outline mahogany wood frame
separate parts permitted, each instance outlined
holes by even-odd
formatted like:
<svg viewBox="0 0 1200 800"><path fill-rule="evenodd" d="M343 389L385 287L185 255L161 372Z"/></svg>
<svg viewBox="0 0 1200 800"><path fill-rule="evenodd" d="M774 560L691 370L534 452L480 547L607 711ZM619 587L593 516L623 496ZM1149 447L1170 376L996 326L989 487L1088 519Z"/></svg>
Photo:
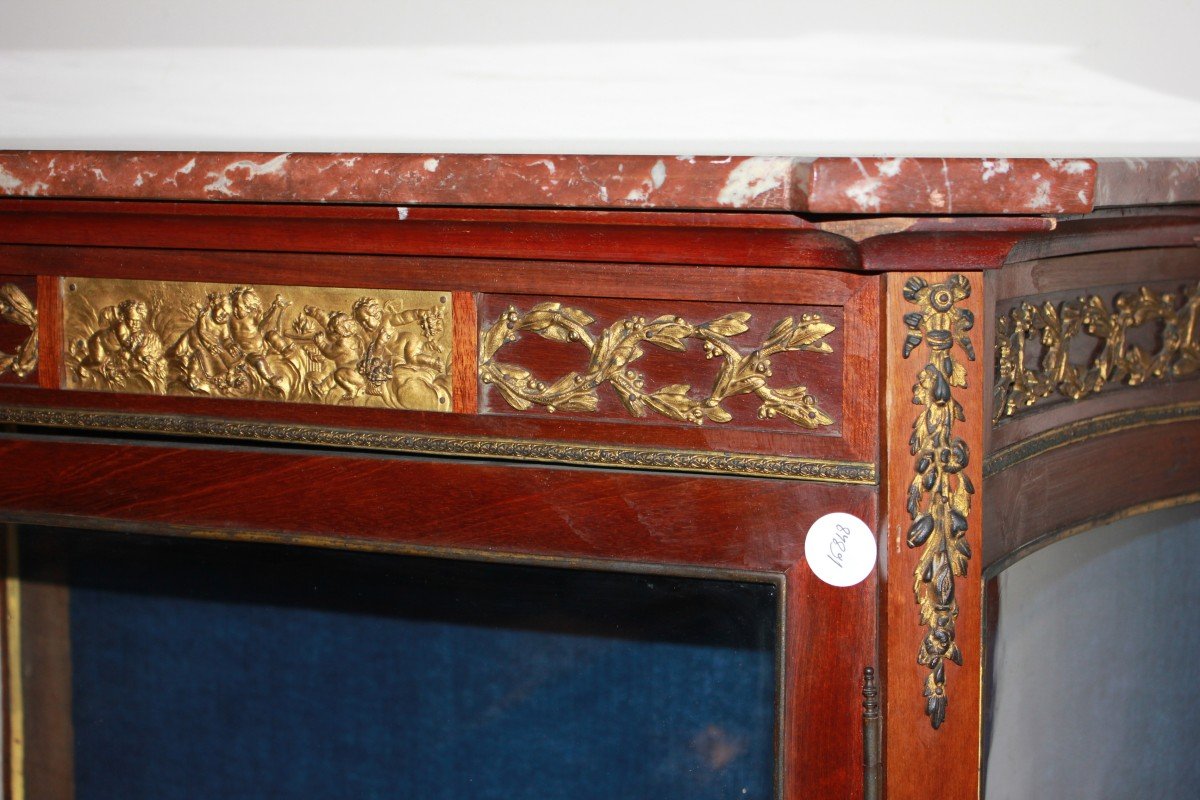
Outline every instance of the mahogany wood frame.
<svg viewBox="0 0 1200 800"><path fill-rule="evenodd" d="M453 357L462 374L475 371L478 296L496 294L653 301L841 307L845 328L838 434L592 422L585 418L479 414L478 385L454 396L454 414L403 412L403 429L423 433L806 457L866 463L874 467L874 481L847 483L466 459L167 438L19 427L0 437L0 521L231 537L473 558L516 557L563 565L586 563L757 573L784 583L785 610L780 797L863 797L862 671L873 666L882 678L885 796L975 798L980 788L983 577L1056 533L1148 503L1187 499L1200 490L1200 379L1108 390L1077 402L1061 402L992 424L996 316L1017 300L1094 289L1131 290L1145 283L1180 286L1200 280L1200 211L1188 205L1069 217L842 219L774 213L411 208L402 220L395 207L0 199L0 275L36 280L41 329L38 385L0 384L0 407L144 414L388 431L398 424L396 412L196 398L156 398L63 390L59 281L70 276L450 290L463 333ZM966 523L972 558L957 585L962 666L949 667L947 721L935 730L925 715L921 687L928 671L915 660L923 635L911 575L919 552L904 542L911 522L905 502L915 467L909 444L921 361L906 357L906 283L915 276L934 284L957 274L970 282L975 360L965 362L964 417L957 431L972 454L966 471L976 490ZM856 588L836 589L818 580L803 558L804 533L816 518L835 509L860 516L880 536L880 569ZM331 515L325 496L368 497L343 517ZM389 490L398 485L420 486L419 503ZM1111 469L1134 456L1139 471Z"/></svg>

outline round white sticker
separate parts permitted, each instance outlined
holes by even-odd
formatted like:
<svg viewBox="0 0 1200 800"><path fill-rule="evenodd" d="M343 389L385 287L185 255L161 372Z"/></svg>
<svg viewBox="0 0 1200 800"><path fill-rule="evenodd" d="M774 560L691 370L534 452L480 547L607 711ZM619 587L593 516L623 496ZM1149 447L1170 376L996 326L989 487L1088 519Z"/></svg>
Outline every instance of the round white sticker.
<svg viewBox="0 0 1200 800"><path fill-rule="evenodd" d="M829 584L840 587L848 587L859 583L873 572L877 555L877 546L874 534L864 522L852 514L836 512L822 516L813 523L807 534L805 544L805 554L809 565L818 578Z"/></svg>

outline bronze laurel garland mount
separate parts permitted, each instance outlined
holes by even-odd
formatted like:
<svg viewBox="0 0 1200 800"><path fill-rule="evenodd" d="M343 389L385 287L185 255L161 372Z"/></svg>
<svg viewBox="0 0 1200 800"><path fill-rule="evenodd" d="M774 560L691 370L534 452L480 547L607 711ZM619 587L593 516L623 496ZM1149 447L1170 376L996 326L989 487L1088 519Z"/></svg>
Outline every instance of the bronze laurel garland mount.
<svg viewBox="0 0 1200 800"><path fill-rule="evenodd" d="M974 487L964 471L970 458L966 441L954 435L954 421L965 421L962 405L954 397L954 390L967 387L965 365L954 358L956 345L973 362L976 353L967 334L974 326L973 313L956 305L971 295L969 280L958 274L933 286L917 276L907 280L902 296L920 309L903 317L909 332L902 347L905 359L923 343L928 357L913 389L913 403L923 407L913 424L909 450L915 458L915 474L908 492L907 509L912 521L906 537L909 548L923 548L914 573L914 594L927 632L918 654L918 662L929 669L925 684L926 712L935 730L944 722L946 713L945 664L948 659L961 667L963 658L955 639L955 623L960 609L955 594L955 576L965 576L971 551L966 539L967 520Z"/></svg>
<svg viewBox="0 0 1200 800"><path fill-rule="evenodd" d="M20 288L13 284L2 284L0 288L0 320L30 329L29 335L13 354L0 352L0 375L10 371L19 378L27 377L36 367L38 359L38 323L37 310Z"/></svg>
<svg viewBox="0 0 1200 800"><path fill-rule="evenodd" d="M1138 292L1116 295L1111 309L1103 299L1094 295L1056 304L1046 302L1040 306L1024 302L997 320L996 340L995 423L1014 415L1055 394L1077 401L1104 388L1106 384L1123 382L1133 387L1151 380L1185 376L1200 371L1200 284L1178 294L1141 287ZM1152 323L1160 324L1157 352L1149 352L1127 341L1130 330ZM1070 356L1073 345L1086 335L1098 340L1095 356L1086 364L1072 363ZM1036 367L1026 365L1037 357L1029 352L1031 340L1043 347Z"/></svg>
<svg viewBox="0 0 1200 800"><path fill-rule="evenodd" d="M761 346L745 355L730 339L746 331L752 314L738 311L705 323L693 324L678 316L663 315L649 322L636 316L617 321L595 338L587 329L595 320L583 311L549 301L534 306L527 314L511 307L481 336L479 372L483 383L493 385L510 405L522 411L539 404L549 411L594 412L599 401L598 387L609 383L631 415L645 417L650 410L674 420L701 424L706 420L725 424L733 419L720 403L730 396L753 393L762 401L757 417L766 420L780 414L805 429L833 423L804 386L773 388L767 383L772 374L770 356L787 351L833 352L824 338L835 329L815 314L784 318L774 326ZM643 377L629 366L644 355L642 342L673 351L685 351L687 339L701 340L706 358L720 357L725 360L707 397L695 398L687 384L669 385L647 392ZM537 379L526 368L494 361L497 351L507 343L518 340L520 331L533 332L549 340L580 343L590 351L591 357L584 372L571 372L548 384Z"/></svg>

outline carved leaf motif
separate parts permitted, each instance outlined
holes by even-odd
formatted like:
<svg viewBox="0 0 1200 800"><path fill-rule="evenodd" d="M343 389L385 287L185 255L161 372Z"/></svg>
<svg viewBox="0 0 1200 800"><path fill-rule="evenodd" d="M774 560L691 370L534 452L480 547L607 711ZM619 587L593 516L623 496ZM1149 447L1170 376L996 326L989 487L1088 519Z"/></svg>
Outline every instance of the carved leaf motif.
<svg viewBox="0 0 1200 800"><path fill-rule="evenodd" d="M683 385L672 385L660 388L645 398L646 404L663 415L681 421L692 421L691 411L697 404L688 395L691 386Z"/></svg>
<svg viewBox="0 0 1200 800"><path fill-rule="evenodd" d="M954 362L951 369L948 379L948 383L952 386L958 388L966 388L966 366L960 363Z"/></svg>
<svg viewBox="0 0 1200 800"><path fill-rule="evenodd" d="M555 410L570 411L591 411L595 409L598 398L595 393L586 387L581 376L576 373L571 372L540 391L546 396L554 399L553 403Z"/></svg>
<svg viewBox="0 0 1200 800"><path fill-rule="evenodd" d="M833 418L818 408L814 398L808 394L806 387L799 386L772 391L759 410L760 417L770 417L776 414L781 414L792 421L807 428L815 428L819 426L832 424Z"/></svg>
<svg viewBox="0 0 1200 800"><path fill-rule="evenodd" d="M506 343L518 339L514 328L508 319L503 317L498 323L490 327L481 338L481 362L486 362ZM515 310L510 309L510 313L515 315Z"/></svg>
<svg viewBox="0 0 1200 800"><path fill-rule="evenodd" d="M572 412L592 412L596 410L598 401L597 395L593 393L581 392L577 392L565 397L556 404L554 408L556 410Z"/></svg>
<svg viewBox="0 0 1200 800"><path fill-rule="evenodd" d="M573 331L568 323L572 322L583 327L590 323L592 319L576 309L564 308L558 303L542 303L535 306L524 318L520 326L524 330L534 332L550 340L568 342L573 339Z"/></svg>
<svg viewBox="0 0 1200 800"><path fill-rule="evenodd" d="M747 321L751 319L751 314L747 312L734 312L700 326L719 336L731 337L742 333L748 330Z"/></svg>
<svg viewBox="0 0 1200 800"><path fill-rule="evenodd" d="M38 364L38 333L35 320L34 329L18 349L12 364L11 369L16 376L22 378L31 374Z"/></svg>
<svg viewBox="0 0 1200 800"><path fill-rule="evenodd" d="M520 392L516 389L514 384L522 384L528 377L528 372L523 370L517 370L506 365L494 367L495 372L499 373L500 380L493 379L490 381L509 403L520 410L524 410L533 406L532 402L524 398ZM523 377L520 373L524 373Z"/></svg>
<svg viewBox="0 0 1200 800"><path fill-rule="evenodd" d="M542 319L523 326L527 330L537 333L545 338L565 343L571 341L571 332L569 328L559 322L552 320Z"/></svg>
<svg viewBox="0 0 1200 800"><path fill-rule="evenodd" d="M774 344L784 341L790 334L790 332L794 326L794 318L790 316L781 320L774 325L768 334L766 342L764 346L768 347Z"/></svg>
<svg viewBox="0 0 1200 800"><path fill-rule="evenodd" d="M700 407L705 417L709 420L718 423L725 423L732 420L732 415L719 405L711 405L705 404Z"/></svg>
<svg viewBox="0 0 1200 800"><path fill-rule="evenodd" d="M654 331L656 336L664 336L681 339L691 335L695 329L680 318L669 316L671 315L664 315L657 318L648 326Z"/></svg>
<svg viewBox="0 0 1200 800"><path fill-rule="evenodd" d="M552 322L560 318L583 327L590 325L595 320L580 310L563 306L557 302L543 302L535 305L525 317L526 321L533 320Z"/></svg>
<svg viewBox="0 0 1200 800"><path fill-rule="evenodd" d="M652 338L646 339L651 343L662 348L675 351L682 352L686 350L686 345L682 339L673 336L662 334L657 334Z"/></svg>
<svg viewBox="0 0 1200 800"><path fill-rule="evenodd" d="M581 327L586 327L590 325L594 322L594 318L590 316L581 310L568 307L561 307L560 312L566 319Z"/></svg>
<svg viewBox="0 0 1200 800"><path fill-rule="evenodd" d="M627 364L643 356L643 351L636 345L641 336L625 330L619 322L603 332L596 344L588 371L608 373L619 371Z"/></svg>
<svg viewBox="0 0 1200 800"><path fill-rule="evenodd" d="M648 414L647 405L642 394L627 389L624 384L618 383L614 383L613 385L624 407L633 415L637 417L644 417Z"/></svg>
<svg viewBox="0 0 1200 800"><path fill-rule="evenodd" d="M816 322L797 325L787 344L787 349L800 349L805 348L820 349L825 352L830 352L831 350L827 342L819 341L834 331L834 326L827 323Z"/></svg>
<svg viewBox="0 0 1200 800"><path fill-rule="evenodd" d="M728 370L722 369L713 392L713 396L722 399L733 395L751 393L763 387L766 383L766 376L753 372L747 373L744 368L733 368Z"/></svg>
<svg viewBox="0 0 1200 800"><path fill-rule="evenodd" d="M0 288L0 318L9 323L30 328L36 327L37 321L36 310L23 292L14 284L2 284Z"/></svg>

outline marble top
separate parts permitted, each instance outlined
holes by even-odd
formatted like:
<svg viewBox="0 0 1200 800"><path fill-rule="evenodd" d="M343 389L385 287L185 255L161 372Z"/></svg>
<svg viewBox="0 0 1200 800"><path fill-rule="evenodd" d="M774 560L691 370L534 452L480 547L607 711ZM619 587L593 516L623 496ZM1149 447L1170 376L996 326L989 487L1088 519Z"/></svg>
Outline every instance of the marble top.
<svg viewBox="0 0 1200 800"><path fill-rule="evenodd" d="M765 210L851 215L1060 214L1085 213L1101 206L1200 203L1200 159L816 158L763 157L410 154L51 151L0 151L0 195L27 197L347 203L600 208L645 208L711 210Z"/></svg>
<svg viewBox="0 0 1200 800"><path fill-rule="evenodd" d="M1196 81L1200 3L1131 8L1120 0L1094 0L1082 14L1074 4L1024 0L960 3L914 0L899 10L886 0L817 4L769 0L614 0L604 3L377 0L208 0L204 4L111 0L100 14L88 0L8 0L0 4L0 153L0 192L11 196L707 209L764 209L833 214L1069 214L1108 205L1200 202L1200 89Z"/></svg>
<svg viewBox="0 0 1200 800"><path fill-rule="evenodd" d="M456 12L446 3L338 3L319 15L312 4L275 2L272 14L250 0L180 4L176 12L146 0L106 4L104 15L82 0L0 2L0 149L74 149L261 152L700 154L755 156L1100 157L1200 157L1200 92L1188 78L1200 64L1190 33L1200 22L1200 10L1179 10L1184 19L1149 25L1155 14L1116 6L1100 31L1080 26L1106 12L1042 3L1027 11L978 3L978 27L949 27L946 9L877 4L879 20L850 3L821 30L817 18L839 4L779 3L771 12L718 2L663 3L641 3L601 42L586 38L602 4L559 3L507 2L502 13L484 14L478 1ZM330 30L324 47L298 29ZM429 28L457 17L457 34ZM7 23L12 5L27 11ZM705 29L688 31L707 16Z"/></svg>

